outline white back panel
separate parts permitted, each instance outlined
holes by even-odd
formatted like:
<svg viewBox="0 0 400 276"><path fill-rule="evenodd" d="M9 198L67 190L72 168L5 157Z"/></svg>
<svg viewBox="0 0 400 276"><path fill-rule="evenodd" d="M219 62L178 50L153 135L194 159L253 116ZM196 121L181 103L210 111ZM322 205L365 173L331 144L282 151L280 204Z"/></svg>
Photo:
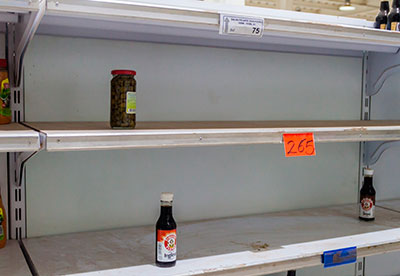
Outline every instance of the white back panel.
<svg viewBox="0 0 400 276"><path fill-rule="evenodd" d="M377 199L385 199L400 198L400 192L400 147L393 147L384 152L381 158L373 168L375 169L374 176L374 184L377 191ZM399 80L400 74L395 74L388 79L381 90L377 95L372 97L371 119L400 119L400 110L399 106L400 102L400 94L399 90L400 82Z"/></svg>
<svg viewBox="0 0 400 276"><path fill-rule="evenodd" d="M399 147L394 147L387 150L373 168L375 169L374 176L374 185L377 192L377 200L400 198L400 149ZM371 119L400 119L400 111L399 107L400 99L399 87L400 83L399 79L400 74L398 73L393 75L387 80L382 89L378 94L372 97L371 114ZM365 276L391 276L400 275L400 265L398 261L400 256L399 252L375 256L366 258L366 263Z"/></svg>
<svg viewBox="0 0 400 276"><path fill-rule="evenodd" d="M108 120L110 70L118 68L135 68L138 73L138 120L238 120L309 119L360 119L361 59L251 51L117 41L37 36L27 52L25 67L26 97L26 117L28 121L85 120ZM41 153L28 163L27 182L28 236L33 236L150 224L154 224L158 215L159 195L163 190L176 193L175 214L178 221L182 221L355 202L357 197L358 143L338 144L318 144L316 158L286 159L283 155L283 147L278 145L241 146L89 152Z"/></svg>

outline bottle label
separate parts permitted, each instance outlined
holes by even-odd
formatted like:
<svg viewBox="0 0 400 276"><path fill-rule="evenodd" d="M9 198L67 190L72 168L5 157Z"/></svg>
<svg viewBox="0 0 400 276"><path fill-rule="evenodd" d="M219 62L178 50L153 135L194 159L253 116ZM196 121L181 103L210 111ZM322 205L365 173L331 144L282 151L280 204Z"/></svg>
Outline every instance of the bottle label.
<svg viewBox="0 0 400 276"><path fill-rule="evenodd" d="M391 25L391 30L394 31L399 31L399 22L392 22Z"/></svg>
<svg viewBox="0 0 400 276"><path fill-rule="evenodd" d="M2 241L5 237L4 229L3 228L2 223L4 220L4 216L3 211L0 207L0 241Z"/></svg>
<svg viewBox="0 0 400 276"><path fill-rule="evenodd" d="M360 214L359 216L363 218L374 218L375 216L375 208L374 201L375 201L373 197L365 197L360 200Z"/></svg>
<svg viewBox="0 0 400 276"><path fill-rule="evenodd" d="M157 261L160 262L172 262L176 260L176 249L177 245L176 238L177 238L176 233L176 229L174 230L157 230Z"/></svg>
<svg viewBox="0 0 400 276"><path fill-rule="evenodd" d="M9 81L7 78L0 83L0 115L7 117L11 117L10 100L10 88Z"/></svg>
<svg viewBox="0 0 400 276"><path fill-rule="evenodd" d="M136 112L136 92L135 92L130 91L126 93L126 113L129 114L135 114Z"/></svg>
<svg viewBox="0 0 400 276"><path fill-rule="evenodd" d="M380 24L380 29L382 30L386 30L387 28L387 24Z"/></svg>

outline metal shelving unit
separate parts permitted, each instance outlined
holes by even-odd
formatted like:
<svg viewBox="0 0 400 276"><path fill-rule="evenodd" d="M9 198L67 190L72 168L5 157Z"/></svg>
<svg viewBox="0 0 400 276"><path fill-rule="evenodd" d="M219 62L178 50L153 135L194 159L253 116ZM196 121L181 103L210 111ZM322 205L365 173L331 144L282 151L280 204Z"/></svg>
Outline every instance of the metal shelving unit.
<svg viewBox="0 0 400 276"><path fill-rule="evenodd" d="M45 150L50 151L92 150L109 149L148 148L166 147L231 145L246 144L277 144L282 143L282 133L314 132L315 142L352 142L367 141L400 140L400 121L249 121L227 122L139 122L134 130L115 130L110 128L107 122L60 122L26 123L31 127L41 132L46 137Z"/></svg>
<svg viewBox="0 0 400 276"><path fill-rule="evenodd" d="M377 69L365 76L364 82L375 89L366 95L363 86L363 112L370 107L370 95L378 91L386 79L387 59L397 65L400 45L400 33L372 29L372 23L363 20L248 7L236 7L200 2L175 1L174 6L159 0L146 1L82 0L36 0L30 1L0 0L1 20L14 24L8 31L10 66L10 76L14 91L20 89L24 53L35 33L42 34L103 38L247 49L349 56L362 57L364 50L374 54L364 64ZM24 243L40 275L83 273L101 275L110 275L118 272L122 275L190 275L209 273L229 274L236 273L271 273L321 264L321 254L326 250L357 246L358 257L400 250L400 213L377 207L377 220L372 223L359 222L355 217L357 206L349 205L234 218L185 223L179 225L179 261L176 267L164 271L152 265L154 258L154 230L152 226L128 229L26 239ZM139 122L136 130L112 130L104 122L58 123L26 123L30 128L17 124L0 127L0 152L30 152L27 156L16 157L11 162L16 169L13 187L21 186L23 165L33 154L41 149L41 136L46 151L63 151L163 147L282 143L282 133L313 132L317 142L400 141L400 121L283 121L272 122ZM231 14L264 19L264 36L260 38L219 35L219 14ZM4 268L0 265L0 274L9 274L14 264L25 274L26 263L19 264L20 254L16 242L11 241L6 251L0 251L0 258L19 255ZM20 220L12 229L18 229L21 239L24 220ZM17 207L11 204L12 210L25 207L21 199Z"/></svg>
<svg viewBox="0 0 400 276"><path fill-rule="evenodd" d="M39 133L35 131L20 124L13 123L8 125L0 125L0 152L26 152L37 151L41 148L40 142Z"/></svg>
<svg viewBox="0 0 400 276"><path fill-rule="evenodd" d="M400 221L400 213L377 207L377 218L375 222L361 222L353 217L357 212L357 205L342 205L332 207L280 212L275 213L182 223L179 224L179 257L179 261L175 267L166 270L153 265L154 257L154 226L142 227L34 238L27 239L23 241L40 275L68 274L91 275L194 275L212 274L225 275L248 275L277 272L319 265L321 261L321 254L327 250L357 246L357 256L361 257L393 251L400 249L400 229L397 228Z"/></svg>

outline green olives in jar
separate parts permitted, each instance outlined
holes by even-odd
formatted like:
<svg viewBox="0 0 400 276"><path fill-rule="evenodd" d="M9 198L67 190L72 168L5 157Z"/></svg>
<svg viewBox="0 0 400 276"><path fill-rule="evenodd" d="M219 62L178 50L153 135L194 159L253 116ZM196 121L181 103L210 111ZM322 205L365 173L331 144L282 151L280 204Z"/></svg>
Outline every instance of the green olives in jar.
<svg viewBox="0 0 400 276"><path fill-rule="evenodd" d="M112 128L134 128L136 123L136 81L135 79L136 71L130 70L112 70L113 79L111 81L111 105L110 120L110 124Z"/></svg>

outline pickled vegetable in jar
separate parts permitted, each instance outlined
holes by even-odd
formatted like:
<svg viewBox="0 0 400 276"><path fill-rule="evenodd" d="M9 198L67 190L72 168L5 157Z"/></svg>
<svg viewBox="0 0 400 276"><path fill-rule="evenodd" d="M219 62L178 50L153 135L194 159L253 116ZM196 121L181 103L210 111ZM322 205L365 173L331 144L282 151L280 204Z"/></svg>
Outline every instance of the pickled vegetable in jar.
<svg viewBox="0 0 400 276"><path fill-rule="evenodd" d="M111 81L111 105L110 120L110 124L112 128L134 128L136 123L136 81L135 79L136 71L130 70L112 70L113 79Z"/></svg>

